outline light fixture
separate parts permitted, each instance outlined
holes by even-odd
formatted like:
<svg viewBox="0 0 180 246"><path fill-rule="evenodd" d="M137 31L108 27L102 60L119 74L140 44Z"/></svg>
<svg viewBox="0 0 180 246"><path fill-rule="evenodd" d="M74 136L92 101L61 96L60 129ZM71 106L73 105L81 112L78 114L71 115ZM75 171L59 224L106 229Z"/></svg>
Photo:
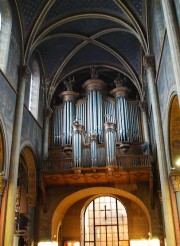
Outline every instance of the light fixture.
<svg viewBox="0 0 180 246"><path fill-rule="evenodd" d="M180 159L179 157L176 161L176 166L180 167Z"/></svg>

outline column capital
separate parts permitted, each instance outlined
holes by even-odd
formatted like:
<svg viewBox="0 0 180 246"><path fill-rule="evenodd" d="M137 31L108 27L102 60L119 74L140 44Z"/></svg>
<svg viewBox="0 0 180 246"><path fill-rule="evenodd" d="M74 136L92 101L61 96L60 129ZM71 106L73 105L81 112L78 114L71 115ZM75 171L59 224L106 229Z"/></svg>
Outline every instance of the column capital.
<svg viewBox="0 0 180 246"><path fill-rule="evenodd" d="M141 112L146 112L147 110L147 101L140 101L139 104L139 106L141 110Z"/></svg>
<svg viewBox="0 0 180 246"><path fill-rule="evenodd" d="M178 172L171 172L170 175L171 183L172 181L173 188L175 192L179 192L180 190L180 173Z"/></svg>
<svg viewBox="0 0 180 246"><path fill-rule="evenodd" d="M0 196L3 196L5 186L7 179L2 175L0 175Z"/></svg>
<svg viewBox="0 0 180 246"><path fill-rule="evenodd" d="M45 107L44 110L44 116L47 118L51 118L52 114L53 114L53 110L49 107Z"/></svg>
<svg viewBox="0 0 180 246"><path fill-rule="evenodd" d="M148 71L150 69L155 69L155 65L154 56L152 55L145 55L143 59L143 62L145 70Z"/></svg>
<svg viewBox="0 0 180 246"><path fill-rule="evenodd" d="M28 67L29 66L24 65L20 67L20 79L24 81L24 82L28 82L29 78L31 73Z"/></svg>
<svg viewBox="0 0 180 246"><path fill-rule="evenodd" d="M27 195L28 206L30 207L35 207L37 202L36 196L37 195L33 193L30 193L28 194Z"/></svg>

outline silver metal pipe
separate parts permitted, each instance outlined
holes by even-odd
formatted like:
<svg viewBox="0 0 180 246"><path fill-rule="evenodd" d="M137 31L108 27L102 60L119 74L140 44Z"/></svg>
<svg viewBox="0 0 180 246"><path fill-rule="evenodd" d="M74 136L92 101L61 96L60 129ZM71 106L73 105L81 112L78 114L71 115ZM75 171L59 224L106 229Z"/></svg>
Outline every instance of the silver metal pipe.
<svg viewBox="0 0 180 246"><path fill-rule="evenodd" d="M66 141L66 101L64 104L64 115L63 120L64 118L63 125L63 145L65 145Z"/></svg>

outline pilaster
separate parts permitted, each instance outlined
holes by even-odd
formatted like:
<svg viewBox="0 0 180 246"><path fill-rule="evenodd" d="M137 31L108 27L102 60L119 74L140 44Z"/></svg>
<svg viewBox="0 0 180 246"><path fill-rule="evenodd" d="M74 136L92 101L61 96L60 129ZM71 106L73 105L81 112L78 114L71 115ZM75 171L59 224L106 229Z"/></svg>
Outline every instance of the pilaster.
<svg viewBox="0 0 180 246"><path fill-rule="evenodd" d="M159 168L160 179L162 194L163 205L163 209L165 225L166 235L167 245L176 245L174 226L171 200L169 186L169 182L167 169L167 165L165 149L163 134L161 118L160 111L159 100L157 90L155 83L155 73L154 58L152 55L148 55L144 57L144 67L146 72L147 80L147 84L151 101L153 117L155 131L155 135L157 147L157 151Z"/></svg>
<svg viewBox="0 0 180 246"><path fill-rule="evenodd" d="M16 192L17 188L18 170L19 163L20 147L20 143L22 124L23 112L24 104L25 86L26 82L30 79L30 72L27 66L24 66L20 67L19 79L18 88L18 93L16 103L15 115L12 141L11 154L9 172L8 187L7 208L6 215L5 234L4 245L13 245L14 225L13 221L14 221L15 214Z"/></svg>

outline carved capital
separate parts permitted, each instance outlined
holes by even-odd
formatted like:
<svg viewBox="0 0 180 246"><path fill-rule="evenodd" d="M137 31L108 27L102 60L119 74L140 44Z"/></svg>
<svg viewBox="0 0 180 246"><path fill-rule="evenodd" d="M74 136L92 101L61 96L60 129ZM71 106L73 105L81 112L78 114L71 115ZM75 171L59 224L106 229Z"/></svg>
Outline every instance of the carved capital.
<svg viewBox="0 0 180 246"><path fill-rule="evenodd" d="M144 56L144 62L143 60L144 64L144 67L147 72L149 69L154 69L155 68L155 64L154 57L153 55L146 55L148 56Z"/></svg>
<svg viewBox="0 0 180 246"><path fill-rule="evenodd" d="M20 67L20 76L21 80L23 80L23 82L26 82L24 83L28 82L29 78L30 78L30 74L31 74L29 69L28 66L24 65Z"/></svg>
<svg viewBox="0 0 180 246"><path fill-rule="evenodd" d="M147 110L147 102L145 101L140 101L139 104L139 106L141 110L141 112L146 112Z"/></svg>
<svg viewBox="0 0 180 246"><path fill-rule="evenodd" d="M46 107L44 110L44 116L47 118L51 118L51 117L53 113L52 109L50 107Z"/></svg>
<svg viewBox="0 0 180 246"><path fill-rule="evenodd" d="M37 195L33 193L30 193L28 194L27 195L28 206L30 207L35 207L37 202L36 196Z"/></svg>
<svg viewBox="0 0 180 246"><path fill-rule="evenodd" d="M7 180L6 179L3 175L0 175L0 196L3 196L3 194L5 186Z"/></svg>
<svg viewBox="0 0 180 246"><path fill-rule="evenodd" d="M176 192L180 191L180 173L171 172L170 175L171 180L173 187L174 191Z"/></svg>

